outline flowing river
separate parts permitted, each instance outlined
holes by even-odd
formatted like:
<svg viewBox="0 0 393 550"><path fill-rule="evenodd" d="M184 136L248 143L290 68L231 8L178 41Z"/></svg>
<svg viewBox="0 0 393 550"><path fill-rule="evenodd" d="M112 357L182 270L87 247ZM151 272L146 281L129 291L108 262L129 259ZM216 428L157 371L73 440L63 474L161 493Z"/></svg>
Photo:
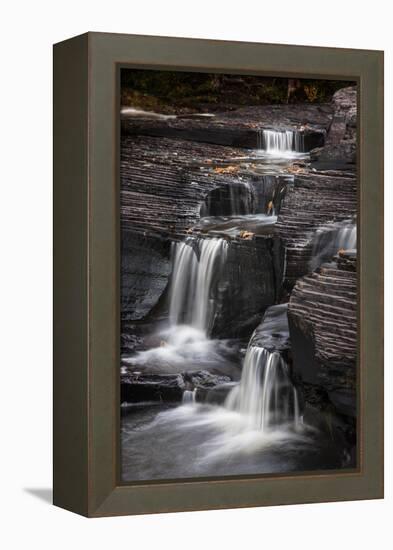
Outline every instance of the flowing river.
<svg viewBox="0 0 393 550"><path fill-rule="evenodd" d="M123 481L202 477L221 475L244 475L335 468L342 466L342 459L332 439L320 436L303 421L297 390L292 381L289 367L281 350L263 347L253 333L248 342L238 339L224 340L213 337L212 330L223 291L223 276L231 239L271 231L276 221L283 189L276 188L271 199L265 189L275 185L277 174L287 178L286 184L291 185L292 176L286 173L286 167L295 159L307 159L301 134L290 131L263 130L258 135L258 151L252 153L262 176L256 186L236 184L232 189L217 191L222 194L213 201L208 199L201 209L201 218L196 227L196 233L179 242L172 242L172 271L169 290L168 321L156 330L160 344L123 358L123 367L137 373L153 367L155 372L180 373L202 370L216 374L230 374L230 379L206 394L202 401L198 387L184 388L182 403L175 404L162 402L122 404L122 475ZM326 260L342 246L353 248L356 244L356 228L350 219L348 223L322 228L313 239L313 268ZM280 316L267 325L268 336L287 331L281 324L287 309L280 305Z"/></svg>

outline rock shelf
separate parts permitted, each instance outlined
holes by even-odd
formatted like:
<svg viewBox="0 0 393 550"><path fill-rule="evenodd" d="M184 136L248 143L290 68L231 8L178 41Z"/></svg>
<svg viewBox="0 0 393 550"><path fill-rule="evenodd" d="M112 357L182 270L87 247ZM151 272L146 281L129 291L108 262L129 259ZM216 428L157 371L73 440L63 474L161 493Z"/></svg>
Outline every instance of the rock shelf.
<svg viewBox="0 0 393 550"><path fill-rule="evenodd" d="M288 311L295 374L304 383L319 386L326 390L330 399L340 413L356 417L356 368L357 346L357 284L356 251L342 251L332 263L323 265L314 272L298 280L291 294Z"/></svg>

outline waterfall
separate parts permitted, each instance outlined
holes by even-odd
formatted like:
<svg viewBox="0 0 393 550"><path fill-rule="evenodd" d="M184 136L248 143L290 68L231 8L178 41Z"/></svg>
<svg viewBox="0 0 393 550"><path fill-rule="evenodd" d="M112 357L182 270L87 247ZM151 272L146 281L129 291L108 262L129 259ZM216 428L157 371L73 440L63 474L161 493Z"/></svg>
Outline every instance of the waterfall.
<svg viewBox="0 0 393 550"><path fill-rule="evenodd" d="M289 376L287 364L278 352L270 352L263 348L249 345L244 362L240 384L233 389L228 396L225 403L226 408L240 412L248 417L250 425L264 432L275 425L291 423L296 428L300 422L298 398L296 389L292 384Z"/></svg>
<svg viewBox="0 0 393 550"><path fill-rule="evenodd" d="M183 404L191 404L196 402L196 394L197 390L196 388L193 390L184 390L182 400Z"/></svg>
<svg viewBox="0 0 393 550"><path fill-rule="evenodd" d="M257 145L258 149L266 151L266 153L276 156L281 156L293 152L304 152L304 137L302 133L296 131L288 130L277 131L275 130L258 130Z"/></svg>
<svg viewBox="0 0 393 550"><path fill-rule="evenodd" d="M352 222L347 222L343 223L338 223L325 226L318 229L313 239L312 252L312 256L310 262L310 269L313 271L323 263L332 259L337 254L339 250L349 250L356 249L357 243L357 235L356 224Z"/></svg>
<svg viewBox="0 0 393 550"><path fill-rule="evenodd" d="M252 213L254 210L254 196L252 187L250 182L246 181L241 183L242 193L233 185L229 185L230 203L230 215L237 215L235 214L246 215Z"/></svg>
<svg viewBox="0 0 393 550"><path fill-rule="evenodd" d="M200 218L212 217L247 216L255 214L265 214L274 216L278 214L280 209L283 196L288 185L293 183L294 176L271 174L255 174L252 182L248 181L238 181L228 182L212 190L207 196L200 209Z"/></svg>
<svg viewBox="0 0 393 550"><path fill-rule="evenodd" d="M202 204L200 211L200 217L219 216L224 216L247 215L255 212L256 204L255 190L249 181L238 181L232 182L215 189L209 193L204 204Z"/></svg>
<svg viewBox="0 0 393 550"><path fill-rule="evenodd" d="M224 239L217 238L207 239L197 239L191 238L184 242L173 243L172 276L171 282L169 316L171 325L186 324L209 334L214 318L215 309L214 288L225 260L228 244Z"/></svg>

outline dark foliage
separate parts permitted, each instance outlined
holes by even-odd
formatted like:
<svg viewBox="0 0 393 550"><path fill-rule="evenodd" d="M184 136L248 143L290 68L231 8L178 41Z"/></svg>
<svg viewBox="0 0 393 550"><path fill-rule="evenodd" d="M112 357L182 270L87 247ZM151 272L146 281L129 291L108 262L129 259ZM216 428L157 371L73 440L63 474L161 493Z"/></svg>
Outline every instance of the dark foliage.
<svg viewBox="0 0 393 550"><path fill-rule="evenodd" d="M196 110L218 110L235 108L241 105L256 105L294 103L322 103L330 101L335 91L352 83L351 82L330 80L292 79L277 77L266 77L246 75L211 74L207 73L129 69L123 69L121 75L121 94L122 104L141 108L167 112L177 111L192 112Z"/></svg>

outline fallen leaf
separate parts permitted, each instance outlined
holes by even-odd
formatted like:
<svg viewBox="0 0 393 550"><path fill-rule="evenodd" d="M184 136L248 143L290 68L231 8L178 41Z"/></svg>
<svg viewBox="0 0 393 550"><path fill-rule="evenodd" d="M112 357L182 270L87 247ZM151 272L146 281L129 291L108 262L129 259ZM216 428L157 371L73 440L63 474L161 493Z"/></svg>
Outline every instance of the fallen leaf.
<svg viewBox="0 0 393 550"><path fill-rule="evenodd" d="M234 173L238 171L240 167L236 166L228 166L226 167L218 167L214 168L214 172L217 173Z"/></svg>
<svg viewBox="0 0 393 550"><path fill-rule="evenodd" d="M240 238L247 240L251 240L253 238L254 234L255 233L248 231L244 230L240 232Z"/></svg>

